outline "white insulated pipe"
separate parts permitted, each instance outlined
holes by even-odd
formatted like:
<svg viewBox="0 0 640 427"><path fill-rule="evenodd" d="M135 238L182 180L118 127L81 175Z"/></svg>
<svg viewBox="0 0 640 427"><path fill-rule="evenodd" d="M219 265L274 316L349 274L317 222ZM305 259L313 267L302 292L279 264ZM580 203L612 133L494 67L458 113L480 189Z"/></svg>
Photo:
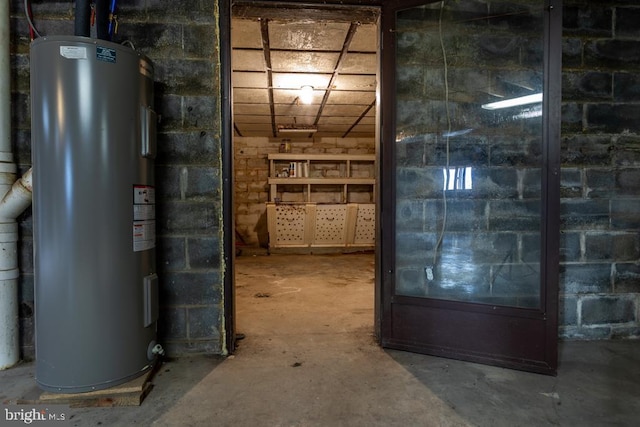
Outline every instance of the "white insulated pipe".
<svg viewBox="0 0 640 427"><path fill-rule="evenodd" d="M10 108L11 104L10 57L10 15L9 0L0 0L0 162L13 162L11 143L11 117Z"/></svg>
<svg viewBox="0 0 640 427"><path fill-rule="evenodd" d="M0 201L0 224L15 221L18 216L28 207L30 206L32 197L32 169L30 168L21 178L14 182L10 189Z"/></svg>
<svg viewBox="0 0 640 427"><path fill-rule="evenodd" d="M11 125L10 120L11 114L10 89L9 0L0 0L0 196L4 196L9 189L15 177L15 167L8 163L13 159L7 157L7 153L11 154ZM17 281L14 272L0 271L0 369L8 368L17 362L15 351L18 347L17 308ZM5 230L3 226L0 230L0 237L5 241Z"/></svg>
<svg viewBox="0 0 640 427"><path fill-rule="evenodd" d="M19 334L18 311L18 280L19 276L18 259L18 225L15 219L31 204L32 192L32 169L29 169L21 179L17 180L0 201L0 370L8 368L17 363L19 359ZM0 173L0 180L5 177L9 174ZM0 167L4 165L0 163Z"/></svg>
<svg viewBox="0 0 640 427"><path fill-rule="evenodd" d="M13 156L11 144L11 112L10 25L10 5L9 0L0 0L0 199L0 267L0 370L8 368L17 363L19 359L18 293L18 282L19 274L17 249L18 235L18 225L15 218L31 203L31 170L28 171L22 179L16 181L16 166L13 162Z"/></svg>
<svg viewBox="0 0 640 427"><path fill-rule="evenodd" d="M17 239L18 233L17 222L0 224L0 248L3 252L2 266L0 270L0 370L9 368L17 363L20 357L19 346L18 301L18 286L19 270L16 265L17 263Z"/></svg>

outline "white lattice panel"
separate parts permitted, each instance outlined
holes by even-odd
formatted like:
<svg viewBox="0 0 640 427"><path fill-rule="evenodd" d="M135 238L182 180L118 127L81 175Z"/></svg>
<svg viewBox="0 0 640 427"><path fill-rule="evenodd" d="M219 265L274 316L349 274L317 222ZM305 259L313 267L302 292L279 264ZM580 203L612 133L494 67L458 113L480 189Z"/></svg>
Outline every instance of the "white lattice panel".
<svg viewBox="0 0 640 427"><path fill-rule="evenodd" d="M275 211L275 242L270 242L278 246L301 245L305 243L305 231L306 209L306 205L276 205L274 209Z"/></svg>
<svg viewBox="0 0 640 427"><path fill-rule="evenodd" d="M347 210L347 205L317 205L316 210L314 245L341 245L345 243L346 222Z"/></svg>
<svg viewBox="0 0 640 427"><path fill-rule="evenodd" d="M358 204L354 244L375 244L375 204Z"/></svg>

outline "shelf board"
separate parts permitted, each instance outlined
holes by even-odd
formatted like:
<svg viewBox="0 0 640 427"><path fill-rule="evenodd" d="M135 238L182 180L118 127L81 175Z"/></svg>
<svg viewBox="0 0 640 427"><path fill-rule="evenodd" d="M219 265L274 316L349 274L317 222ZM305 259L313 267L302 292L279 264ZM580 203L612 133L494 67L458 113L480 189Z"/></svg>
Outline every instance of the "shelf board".
<svg viewBox="0 0 640 427"><path fill-rule="evenodd" d="M375 178L297 178L293 177L291 178L269 178L267 182L271 185L275 184L282 185L304 185L308 184L315 185L341 185L345 184L354 185L375 185Z"/></svg>
<svg viewBox="0 0 640 427"><path fill-rule="evenodd" d="M312 154L272 153L268 155L268 160L304 161L308 160L313 161L323 160L326 161L375 161L375 155L373 154Z"/></svg>

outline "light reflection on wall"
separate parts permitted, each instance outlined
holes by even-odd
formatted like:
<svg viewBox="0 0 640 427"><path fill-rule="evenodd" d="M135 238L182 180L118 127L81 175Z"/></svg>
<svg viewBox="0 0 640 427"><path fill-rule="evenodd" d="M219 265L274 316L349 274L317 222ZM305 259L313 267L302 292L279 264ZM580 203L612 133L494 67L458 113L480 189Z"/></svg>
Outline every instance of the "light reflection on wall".
<svg viewBox="0 0 640 427"><path fill-rule="evenodd" d="M444 185L442 190L472 190L473 186L472 179L472 167L453 167L449 168L443 168Z"/></svg>

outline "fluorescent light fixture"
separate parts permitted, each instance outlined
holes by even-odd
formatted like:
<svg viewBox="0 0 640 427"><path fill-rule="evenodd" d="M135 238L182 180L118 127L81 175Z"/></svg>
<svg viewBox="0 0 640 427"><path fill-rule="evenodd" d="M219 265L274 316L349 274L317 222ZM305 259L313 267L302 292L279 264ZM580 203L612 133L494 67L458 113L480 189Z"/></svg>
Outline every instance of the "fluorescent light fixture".
<svg viewBox="0 0 640 427"><path fill-rule="evenodd" d="M299 97L300 101L304 104L311 104L313 100L313 87L309 85L305 85L301 87Z"/></svg>
<svg viewBox="0 0 640 427"><path fill-rule="evenodd" d="M279 125L278 128L278 133L313 133L317 132L317 128L314 126L293 126Z"/></svg>
<svg viewBox="0 0 640 427"><path fill-rule="evenodd" d="M517 106L525 105L542 102L543 98L543 93L537 93L531 95L515 98L505 100L486 104L481 105L483 109L491 110L502 109Z"/></svg>

